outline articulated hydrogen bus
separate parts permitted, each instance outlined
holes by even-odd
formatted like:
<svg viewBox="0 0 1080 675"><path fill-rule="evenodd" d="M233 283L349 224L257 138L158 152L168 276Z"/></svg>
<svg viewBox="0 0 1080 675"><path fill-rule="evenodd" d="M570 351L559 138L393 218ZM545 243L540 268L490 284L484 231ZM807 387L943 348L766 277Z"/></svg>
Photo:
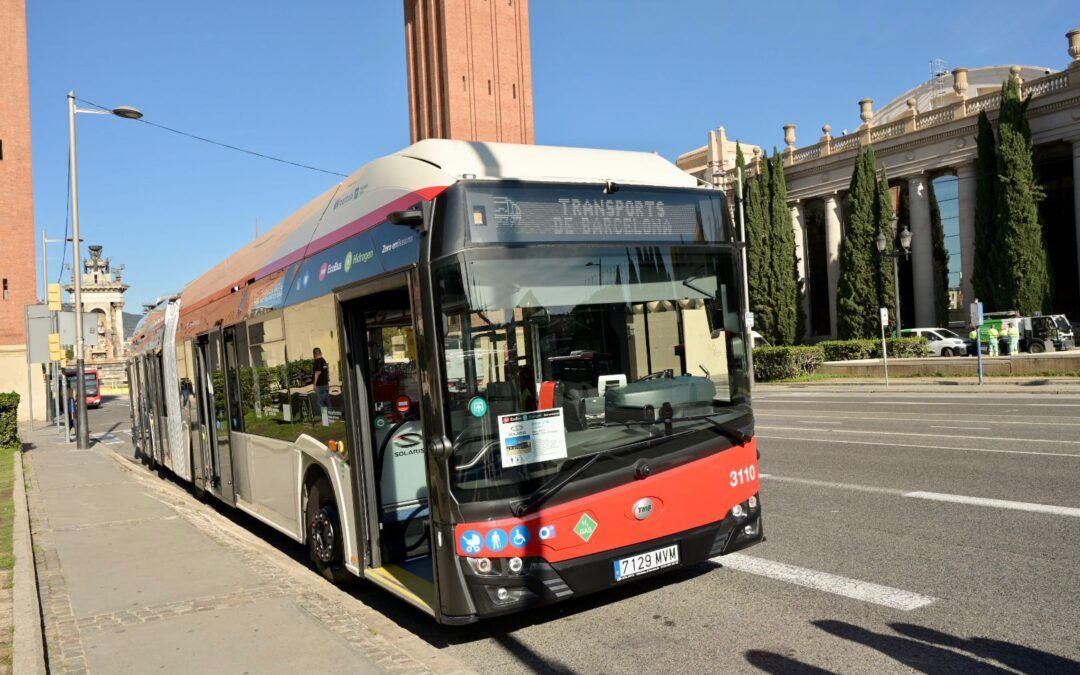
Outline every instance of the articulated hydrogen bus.
<svg viewBox="0 0 1080 675"><path fill-rule="evenodd" d="M744 548L762 539L757 448L753 436L740 254L723 194L651 153L426 140L364 167L158 305L144 317L133 338L129 365L134 439L147 460L192 483L195 491L240 509L306 546L315 567L332 581L361 576L450 625L566 600Z"/></svg>

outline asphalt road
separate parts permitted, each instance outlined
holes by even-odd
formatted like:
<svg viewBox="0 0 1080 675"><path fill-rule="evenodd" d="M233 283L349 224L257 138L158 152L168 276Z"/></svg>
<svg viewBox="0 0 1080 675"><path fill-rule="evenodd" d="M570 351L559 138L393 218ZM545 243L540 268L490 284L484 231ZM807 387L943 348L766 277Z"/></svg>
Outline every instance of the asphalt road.
<svg viewBox="0 0 1080 675"><path fill-rule="evenodd" d="M1080 672L1080 396L1027 394L905 394L831 393L796 390L763 394L755 402L764 477L762 495L767 541L736 556L532 613L460 628L439 627L421 614L361 583L352 593L357 600L376 607L435 646L449 651L482 672L862 672ZM260 524L222 509L223 514L258 531ZM122 409L100 411L101 423ZM277 537L283 550L296 545Z"/></svg>

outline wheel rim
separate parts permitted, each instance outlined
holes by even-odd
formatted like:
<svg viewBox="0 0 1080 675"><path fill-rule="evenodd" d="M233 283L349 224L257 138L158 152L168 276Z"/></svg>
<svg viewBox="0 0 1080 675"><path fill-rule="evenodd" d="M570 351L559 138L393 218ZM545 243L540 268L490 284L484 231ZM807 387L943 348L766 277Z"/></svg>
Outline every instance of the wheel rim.
<svg viewBox="0 0 1080 675"><path fill-rule="evenodd" d="M311 539L316 557L323 563L328 563L333 559L336 536L333 522L325 508L318 511L311 523Z"/></svg>

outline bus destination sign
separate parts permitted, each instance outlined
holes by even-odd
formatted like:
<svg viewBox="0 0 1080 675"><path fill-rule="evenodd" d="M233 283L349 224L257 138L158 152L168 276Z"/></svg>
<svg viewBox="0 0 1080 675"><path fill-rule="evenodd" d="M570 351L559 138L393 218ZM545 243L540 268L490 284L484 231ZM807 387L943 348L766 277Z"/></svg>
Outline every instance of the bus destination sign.
<svg viewBox="0 0 1080 675"><path fill-rule="evenodd" d="M470 193L468 201L470 228L473 242L529 242L619 240L636 241L693 242L706 240L703 231L699 199L696 195L652 194L603 195L580 190L571 195L560 194L556 191L529 190L519 194Z"/></svg>

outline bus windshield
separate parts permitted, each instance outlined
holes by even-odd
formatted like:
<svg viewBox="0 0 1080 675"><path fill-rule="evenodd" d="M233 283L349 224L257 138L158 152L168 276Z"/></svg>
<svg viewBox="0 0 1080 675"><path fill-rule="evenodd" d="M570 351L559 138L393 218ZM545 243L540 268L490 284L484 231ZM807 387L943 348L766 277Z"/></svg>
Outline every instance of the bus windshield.
<svg viewBox="0 0 1080 675"><path fill-rule="evenodd" d="M435 269L445 369L444 398L453 447L449 468L456 497L463 502L527 495L576 458L622 451L652 458L679 449L672 437L695 434L714 440L717 425L747 413L748 388L744 333L741 327L735 250L729 246L691 245L608 246L592 248L535 245L530 247L474 249L442 260ZM596 471L609 470L619 462L600 462Z"/></svg>
<svg viewBox="0 0 1080 675"><path fill-rule="evenodd" d="M97 373L93 372L88 372L84 374L85 389L87 396L97 396L99 383ZM73 389L76 387L76 374L69 374L67 377L69 384Z"/></svg>

